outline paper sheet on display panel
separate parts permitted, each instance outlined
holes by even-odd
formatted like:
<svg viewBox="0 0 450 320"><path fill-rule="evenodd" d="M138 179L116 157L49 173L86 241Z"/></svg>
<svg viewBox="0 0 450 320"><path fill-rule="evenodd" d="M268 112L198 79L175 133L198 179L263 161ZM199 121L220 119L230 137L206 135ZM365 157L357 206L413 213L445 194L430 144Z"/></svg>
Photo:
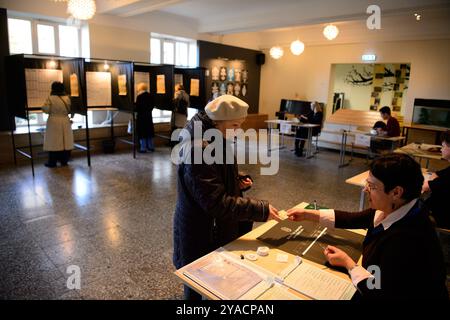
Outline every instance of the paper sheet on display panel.
<svg viewBox="0 0 450 320"><path fill-rule="evenodd" d="M127 79L125 74L122 74L118 76L118 80L119 96L126 96L127 94Z"/></svg>
<svg viewBox="0 0 450 320"><path fill-rule="evenodd" d="M42 107L50 94L51 90L51 84L56 81L63 82L63 75L62 70L48 69L25 69L25 73L27 96L27 101L28 107Z"/></svg>
<svg viewBox="0 0 450 320"><path fill-rule="evenodd" d="M70 96L75 97L79 97L79 92L78 79L77 74L74 73L70 75Z"/></svg>
<svg viewBox="0 0 450 320"><path fill-rule="evenodd" d="M150 91L150 73L146 72L141 72L135 71L134 74L135 85L134 92L135 101L136 101L138 93L138 85L141 83L147 84L146 85L149 93Z"/></svg>
<svg viewBox="0 0 450 320"><path fill-rule="evenodd" d="M111 72L86 72L87 99L88 105L89 107L102 106L111 106Z"/></svg>
<svg viewBox="0 0 450 320"><path fill-rule="evenodd" d="M191 79L190 84L190 95L193 96L199 96L199 91L200 83L199 79Z"/></svg>

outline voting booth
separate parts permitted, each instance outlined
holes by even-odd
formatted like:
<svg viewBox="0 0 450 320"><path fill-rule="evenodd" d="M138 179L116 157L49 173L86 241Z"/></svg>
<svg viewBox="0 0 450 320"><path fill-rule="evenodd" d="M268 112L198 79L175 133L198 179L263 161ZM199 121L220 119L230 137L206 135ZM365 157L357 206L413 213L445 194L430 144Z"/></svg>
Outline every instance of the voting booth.
<svg viewBox="0 0 450 320"><path fill-rule="evenodd" d="M11 121L14 121L14 116L27 120L28 136L28 146L16 146L14 135L14 130L10 130L13 143L14 160L17 165L16 153L30 159L33 177L34 172L33 147L30 124L30 115L33 113L41 113L43 106L51 91L51 84L56 81L62 82L71 101L71 112L85 116L86 132L85 146L75 143L76 148L87 152L88 167L90 164L89 133L86 104L84 62L82 58L71 58L35 55L12 55L5 58L7 78L7 98L8 108L12 117Z"/></svg>

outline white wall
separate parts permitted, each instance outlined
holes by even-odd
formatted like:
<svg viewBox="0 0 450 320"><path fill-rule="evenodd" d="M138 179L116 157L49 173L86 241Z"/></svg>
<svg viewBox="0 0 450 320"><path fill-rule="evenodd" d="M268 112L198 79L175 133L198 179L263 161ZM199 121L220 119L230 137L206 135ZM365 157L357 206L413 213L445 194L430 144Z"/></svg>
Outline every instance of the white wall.
<svg viewBox="0 0 450 320"><path fill-rule="evenodd" d="M361 55L369 50L377 54L377 63L407 62L411 64L411 73L404 114L407 123L412 117L412 107L414 98L450 99L450 58L448 54L450 50L450 40L413 41L381 42L370 44L363 43L359 44L344 44L321 46L309 46L301 56L294 56L288 52L279 60L275 60L269 57L268 50L264 50L268 57L262 68L260 98L260 113L266 113L273 118L282 98L295 99L316 100L327 103L327 107L331 105L330 84L332 78L330 65L340 63L361 63ZM328 107L327 114L332 110Z"/></svg>

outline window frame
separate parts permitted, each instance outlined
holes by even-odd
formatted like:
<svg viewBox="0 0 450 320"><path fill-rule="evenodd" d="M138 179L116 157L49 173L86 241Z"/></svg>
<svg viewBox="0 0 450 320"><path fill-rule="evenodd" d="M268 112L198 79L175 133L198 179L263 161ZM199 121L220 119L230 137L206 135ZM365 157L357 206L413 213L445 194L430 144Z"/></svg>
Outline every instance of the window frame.
<svg viewBox="0 0 450 320"><path fill-rule="evenodd" d="M198 67L198 47L197 40L193 39L182 39L175 37L161 35L151 34L150 37L150 63L154 63L151 57L152 53L151 46L151 39L157 39L160 41L160 45L159 49L160 53L160 60L159 64L170 64L165 62L164 49L164 43L172 43L174 48L174 54L173 65L177 67L194 68ZM180 65L176 64L177 62L177 43L183 43L187 45L187 65ZM191 52L191 46L194 46L196 50L195 65L191 65L190 63L192 59L190 58Z"/></svg>
<svg viewBox="0 0 450 320"><path fill-rule="evenodd" d="M19 16L17 15L8 15L7 19L12 19L29 21L31 24L31 34L32 48L33 54L53 55L57 56L61 56L60 43L59 34L59 25L73 27L77 28L78 38L77 44L78 48L78 56L62 56L63 57L69 57L74 58L79 57L83 57L82 36L82 26L74 25L70 25L60 22L51 21L42 19L37 19ZM39 49L37 25L45 25L53 27L54 32L55 52L54 54L48 53L40 53ZM13 54L21 54L15 52Z"/></svg>

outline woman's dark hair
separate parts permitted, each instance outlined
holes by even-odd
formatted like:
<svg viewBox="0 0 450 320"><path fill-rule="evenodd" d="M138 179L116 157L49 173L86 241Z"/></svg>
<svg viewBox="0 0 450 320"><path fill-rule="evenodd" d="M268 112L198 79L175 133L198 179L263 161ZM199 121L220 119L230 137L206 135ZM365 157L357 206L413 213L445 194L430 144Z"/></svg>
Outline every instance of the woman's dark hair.
<svg viewBox="0 0 450 320"><path fill-rule="evenodd" d="M51 88L51 95L55 95L60 96L67 94L65 92L65 88L63 83L55 81L55 82L52 83Z"/></svg>
<svg viewBox="0 0 450 320"><path fill-rule="evenodd" d="M387 127L385 123L382 121L378 121L373 125L373 129L381 128L382 129L385 131L386 131L386 127Z"/></svg>
<svg viewBox="0 0 450 320"><path fill-rule="evenodd" d="M444 132L441 135L441 142L445 142L449 147L450 145L450 130L448 130Z"/></svg>
<svg viewBox="0 0 450 320"><path fill-rule="evenodd" d="M381 181L384 185L384 192L387 193L394 189L397 186L402 187L404 191L402 197L405 201L410 201L420 196L424 179L420 165L412 158L405 154L389 154L374 160L370 166L370 171L374 177Z"/></svg>
<svg viewBox="0 0 450 320"><path fill-rule="evenodd" d="M387 106L382 107L379 111L382 114L386 114L391 115L391 109Z"/></svg>

